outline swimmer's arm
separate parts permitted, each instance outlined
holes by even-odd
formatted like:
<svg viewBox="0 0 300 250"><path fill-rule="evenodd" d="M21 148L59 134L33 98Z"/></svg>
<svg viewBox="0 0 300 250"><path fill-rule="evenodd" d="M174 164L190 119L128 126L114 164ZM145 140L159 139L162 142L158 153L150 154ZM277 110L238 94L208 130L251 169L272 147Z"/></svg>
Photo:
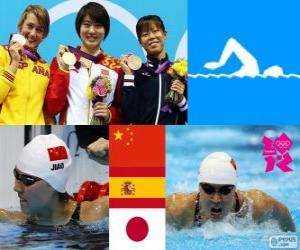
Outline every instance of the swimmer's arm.
<svg viewBox="0 0 300 250"><path fill-rule="evenodd" d="M100 221L105 218L108 217L109 211L109 200L108 196L102 196L104 197L100 197L94 201L90 202L85 202L81 203L80 219L85 223L93 223L97 221Z"/></svg>
<svg viewBox="0 0 300 250"><path fill-rule="evenodd" d="M21 223L25 222L26 218L26 217L22 212L14 211L9 211L2 209L0 209L0 222L8 222Z"/></svg>
<svg viewBox="0 0 300 250"><path fill-rule="evenodd" d="M100 137L99 139L93 142L87 146L87 150L88 152L93 154L99 157L103 157L107 155L108 155L109 145L109 141L107 139Z"/></svg>
<svg viewBox="0 0 300 250"><path fill-rule="evenodd" d="M273 218L277 220L281 229L285 232L290 231L295 232L296 230L296 228L294 222L288 209L285 205L275 200L274 199L273 210Z"/></svg>
<svg viewBox="0 0 300 250"><path fill-rule="evenodd" d="M249 197L253 196L252 197L251 199L255 201L254 204L253 219L260 223L269 219L277 220L282 231L296 231L295 225L288 209L284 204L276 200L270 196L259 190L252 190L248 192Z"/></svg>
<svg viewBox="0 0 300 250"><path fill-rule="evenodd" d="M178 229L190 227L194 226L193 225L194 219L195 203L196 197L196 193L187 194L181 193L171 194L167 199L166 210L166 218L167 224L171 225Z"/></svg>

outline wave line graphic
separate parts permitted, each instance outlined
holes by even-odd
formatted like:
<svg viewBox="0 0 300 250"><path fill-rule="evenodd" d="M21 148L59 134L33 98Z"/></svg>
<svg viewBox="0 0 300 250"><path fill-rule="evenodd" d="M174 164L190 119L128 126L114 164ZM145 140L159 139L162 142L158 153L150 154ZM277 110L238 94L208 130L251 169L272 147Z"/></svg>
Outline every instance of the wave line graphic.
<svg viewBox="0 0 300 250"><path fill-rule="evenodd" d="M239 76L232 74L205 74L197 73L195 74L188 74L189 77L194 78L206 78L204 79L211 78L218 78L216 79L225 78L260 78L264 79L269 78L287 78L285 79L291 78L295 78L300 79L300 75L298 74L291 73L289 74L285 74L277 76L272 76L268 75L260 74L253 76Z"/></svg>

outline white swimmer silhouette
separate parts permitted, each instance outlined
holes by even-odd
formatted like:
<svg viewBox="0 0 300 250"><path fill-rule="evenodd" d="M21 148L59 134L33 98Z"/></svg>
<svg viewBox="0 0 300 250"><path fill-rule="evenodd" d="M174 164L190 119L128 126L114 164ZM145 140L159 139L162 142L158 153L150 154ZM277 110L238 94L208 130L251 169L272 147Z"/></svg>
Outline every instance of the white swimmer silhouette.
<svg viewBox="0 0 300 250"><path fill-rule="evenodd" d="M214 70L221 67L225 65L228 60L233 53L235 54L242 64L241 68L237 71L228 75L228 77L236 76L239 77L254 77L258 76L265 77L269 76L274 77L284 76L283 70L280 66L276 65L272 66L268 68L261 74L260 73L258 64L256 58L248 51L234 38L230 38L227 42L223 50L220 58L218 62L213 61L205 63L204 67L208 69Z"/></svg>

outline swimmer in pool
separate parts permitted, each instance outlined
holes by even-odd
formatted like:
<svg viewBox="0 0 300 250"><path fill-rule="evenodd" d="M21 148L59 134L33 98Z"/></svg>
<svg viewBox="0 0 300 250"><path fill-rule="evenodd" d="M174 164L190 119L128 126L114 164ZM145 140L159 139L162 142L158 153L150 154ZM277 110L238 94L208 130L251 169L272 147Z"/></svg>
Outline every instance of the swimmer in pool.
<svg viewBox="0 0 300 250"><path fill-rule="evenodd" d="M53 225L58 226L72 224L89 224L100 220L108 216L108 196L100 196L96 199L92 201L84 201L79 203L73 200L67 193L65 188L68 177L68 171L71 164L71 160L69 150L64 142L52 134L48 135L41 135L36 137L24 147L14 170L15 182L14 190L18 193L20 201L21 212L7 211L0 208L0 221L5 222L14 222L19 224L23 224L27 223L43 225Z"/></svg>
<svg viewBox="0 0 300 250"><path fill-rule="evenodd" d="M282 203L276 200L260 190L256 190L240 191L236 189L237 177L236 165L232 158L227 154L223 152L216 152L207 156L202 162L200 166L198 179L199 187L198 192L190 193L177 193L170 195L167 199L167 223L179 229L184 228L203 225L207 221L217 222L222 220L230 214L239 217L245 217L251 213L252 218L255 223L260 223L269 220L273 220L277 221L282 231L296 231L295 225L287 207Z"/></svg>

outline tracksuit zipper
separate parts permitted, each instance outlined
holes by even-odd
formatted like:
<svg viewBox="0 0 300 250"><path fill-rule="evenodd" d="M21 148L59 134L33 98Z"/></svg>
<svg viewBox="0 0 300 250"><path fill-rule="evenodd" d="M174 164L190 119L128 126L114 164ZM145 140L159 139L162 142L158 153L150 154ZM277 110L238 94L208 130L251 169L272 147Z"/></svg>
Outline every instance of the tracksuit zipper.
<svg viewBox="0 0 300 250"><path fill-rule="evenodd" d="M29 71L28 70L28 74L29 78L28 76L29 81L28 82L29 86L26 87L28 87L27 90L27 94L25 104L25 120L24 124L28 124L27 121L28 105L29 100L30 100L31 84L32 80L32 76L31 72L32 71L34 66L36 65L34 64L33 63L31 71ZM30 62L28 58L27 57L28 67L28 68L31 67L30 64Z"/></svg>
<svg viewBox="0 0 300 250"><path fill-rule="evenodd" d="M159 118L161 106L161 96L162 92L161 94L162 90L162 78L161 73L160 71L158 78L159 76L159 86L158 101L157 113L156 114L155 125L158 125ZM161 63L159 63L158 68L160 67Z"/></svg>
<svg viewBox="0 0 300 250"><path fill-rule="evenodd" d="M156 113L155 125L158 125L160 111L161 103L161 94L162 84L162 80L161 73L159 73L159 89L158 100L157 115Z"/></svg>
<svg viewBox="0 0 300 250"><path fill-rule="evenodd" d="M88 99L88 105L87 120L87 125L91 124L90 123L90 112L91 104L91 100ZM91 79L91 72L92 64L91 64L89 69L88 70L88 82L90 85ZM88 87L89 89L89 86Z"/></svg>

